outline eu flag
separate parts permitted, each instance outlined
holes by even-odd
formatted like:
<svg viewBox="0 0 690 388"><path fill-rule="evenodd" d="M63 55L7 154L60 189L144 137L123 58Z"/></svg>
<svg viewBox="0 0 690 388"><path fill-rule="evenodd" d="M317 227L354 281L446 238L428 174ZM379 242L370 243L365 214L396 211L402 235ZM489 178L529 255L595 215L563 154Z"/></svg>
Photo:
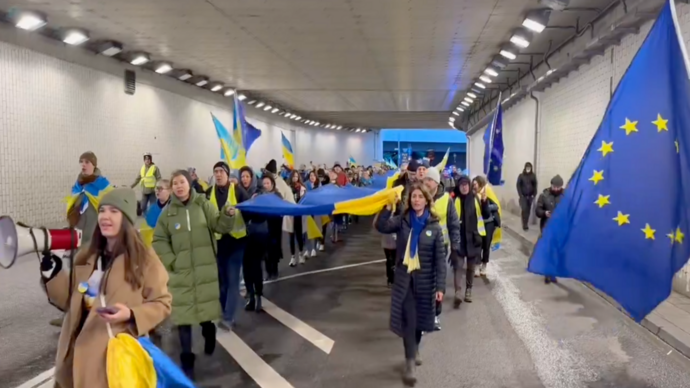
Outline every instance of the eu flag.
<svg viewBox="0 0 690 388"><path fill-rule="evenodd" d="M502 107L500 104L496 110L491 124L484 134L485 149L484 158L484 173L487 177L487 180L493 185L500 185L501 183L503 156L504 149L502 131L503 133L502 118Z"/></svg>
<svg viewBox="0 0 690 388"><path fill-rule="evenodd" d="M687 157L690 150L690 85L687 56L677 25L674 5L670 1L663 9L614 93L600 125L535 248L528 269L534 273L579 279L590 283L616 300L636 321L640 321L671 294L673 275L682 268L690 256L690 242L686 238L690 225L690 162Z"/></svg>

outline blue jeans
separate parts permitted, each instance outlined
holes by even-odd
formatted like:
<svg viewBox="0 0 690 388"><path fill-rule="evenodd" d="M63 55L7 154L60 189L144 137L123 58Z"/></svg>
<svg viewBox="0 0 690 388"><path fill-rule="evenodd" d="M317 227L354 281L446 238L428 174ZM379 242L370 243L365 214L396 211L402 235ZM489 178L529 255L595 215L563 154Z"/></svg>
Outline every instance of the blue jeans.
<svg viewBox="0 0 690 388"><path fill-rule="evenodd" d="M227 322L234 322L234 318L241 299L240 292L240 276L242 267L244 252L244 245L235 249L228 255L222 257L218 254L217 258L220 292L220 302L223 312L223 320Z"/></svg>

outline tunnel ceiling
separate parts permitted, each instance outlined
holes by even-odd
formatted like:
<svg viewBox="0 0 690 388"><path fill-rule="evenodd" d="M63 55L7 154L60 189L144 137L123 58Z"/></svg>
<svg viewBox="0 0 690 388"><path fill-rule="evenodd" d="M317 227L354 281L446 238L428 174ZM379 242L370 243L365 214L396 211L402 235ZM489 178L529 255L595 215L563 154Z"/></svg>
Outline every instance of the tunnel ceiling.
<svg viewBox="0 0 690 388"><path fill-rule="evenodd" d="M44 12L48 18L48 27L85 27L90 33L92 42L102 39L113 39L121 42L126 50L141 50L151 54L151 60L170 60L176 68L185 68L246 92L249 97L273 102L298 111L314 119L348 126L410 128L447 128L450 111L456 107L469 87L508 41L514 29L520 26L528 10L540 7L538 0L119 0L34 0L12 1L0 0L0 6L4 11L13 7ZM523 51L542 52L573 34L573 29L548 29L535 37L531 46ZM577 17L582 24L597 13L591 12L560 12L552 15L550 25L574 25ZM570 0L570 7L604 7L610 0ZM519 66L513 66L510 71L516 72ZM527 62L523 55L518 62Z"/></svg>

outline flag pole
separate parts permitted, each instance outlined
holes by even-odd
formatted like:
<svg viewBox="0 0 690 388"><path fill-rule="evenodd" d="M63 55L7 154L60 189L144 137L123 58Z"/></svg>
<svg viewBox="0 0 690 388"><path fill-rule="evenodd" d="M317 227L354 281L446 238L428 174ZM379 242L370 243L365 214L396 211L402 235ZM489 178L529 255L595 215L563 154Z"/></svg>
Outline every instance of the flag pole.
<svg viewBox="0 0 690 388"><path fill-rule="evenodd" d="M492 161L491 155L493 152L493 146L495 127L497 119L498 110L501 104L502 93L503 92L499 91L498 101L497 104L493 119L492 120L490 136L489 150L490 154L489 156L488 165L486 169L487 178L490 171L491 165L491 159Z"/></svg>

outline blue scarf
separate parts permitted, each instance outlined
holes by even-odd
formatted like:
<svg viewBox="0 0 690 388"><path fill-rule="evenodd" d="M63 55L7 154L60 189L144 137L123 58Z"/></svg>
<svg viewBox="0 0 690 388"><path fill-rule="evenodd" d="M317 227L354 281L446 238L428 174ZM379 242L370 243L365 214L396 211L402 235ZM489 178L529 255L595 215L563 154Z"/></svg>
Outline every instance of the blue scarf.
<svg viewBox="0 0 690 388"><path fill-rule="evenodd" d="M430 215L429 209L425 209L421 216L417 216L415 211L411 210L409 213L409 217L411 226L410 241L410 257L417 257L417 251L419 239L421 234L425 228Z"/></svg>

